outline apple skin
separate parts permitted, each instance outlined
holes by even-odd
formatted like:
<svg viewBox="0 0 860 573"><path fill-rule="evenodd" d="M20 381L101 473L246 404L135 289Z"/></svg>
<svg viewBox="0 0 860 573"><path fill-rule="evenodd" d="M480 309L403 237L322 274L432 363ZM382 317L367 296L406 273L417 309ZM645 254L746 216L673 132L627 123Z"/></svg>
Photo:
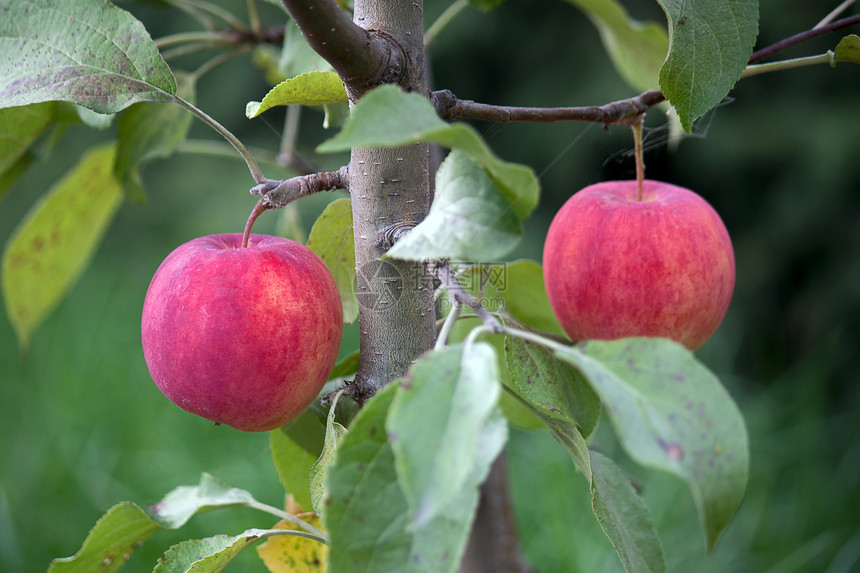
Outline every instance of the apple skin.
<svg viewBox="0 0 860 573"><path fill-rule="evenodd" d="M251 234L247 248L241 248L242 234L224 234L200 237L183 244L168 255L154 275L144 301L141 332L144 357L154 382L166 397L181 408L202 417L244 431L267 431L281 426L299 415L317 397L337 359L343 329L341 300L332 275L321 259L303 244L279 237Z"/></svg>
<svg viewBox="0 0 860 573"><path fill-rule="evenodd" d="M588 186L572 196L557 213L548 231L543 254L544 279L551 306L565 332L575 341L592 339L607 340L637 336L670 338L692 350L700 348L714 333L727 312L735 284L735 260L729 235L719 216L705 200L688 189L658 181L644 180L642 201L637 200L636 181L611 181Z"/></svg>

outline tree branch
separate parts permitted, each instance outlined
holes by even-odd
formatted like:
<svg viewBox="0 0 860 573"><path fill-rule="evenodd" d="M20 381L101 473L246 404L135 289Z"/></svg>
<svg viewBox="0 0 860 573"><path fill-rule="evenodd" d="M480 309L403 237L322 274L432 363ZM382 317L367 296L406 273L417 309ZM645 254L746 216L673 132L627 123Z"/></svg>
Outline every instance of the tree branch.
<svg viewBox="0 0 860 573"><path fill-rule="evenodd" d="M334 0L282 0L283 4L297 25L309 45L320 55L329 62L344 82L351 100L355 101L369 89L383 83L399 84L408 60L404 50L392 36L376 30L366 30L353 22Z"/></svg>
<svg viewBox="0 0 860 573"><path fill-rule="evenodd" d="M856 24L860 23L860 14L838 20L823 26L813 28L784 39L776 43L761 49L753 53L747 63L751 64L758 62L786 49L821 35Z"/></svg>
<svg viewBox="0 0 860 573"><path fill-rule="evenodd" d="M315 173L298 176L283 180L267 180L257 185L250 190L251 194L262 196L261 205L265 211L284 207L294 200L322 191L330 191L338 189L348 189L348 167L345 166L336 171Z"/></svg>
<svg viewBox="0 0 860 573"><path fill-rule="evenodd" d="M649 90L633 98L616 101L600 106L541 108L533 107L523 107L501 106L479 103L469 100L459 100L449 89L431 92L431 100L440 117L451 120L474 119L498 122L530 121L535 122L584 121L607 124L624 124L629 125L636 122L647 110L665 100L665 96L659 90Z"/></svg>

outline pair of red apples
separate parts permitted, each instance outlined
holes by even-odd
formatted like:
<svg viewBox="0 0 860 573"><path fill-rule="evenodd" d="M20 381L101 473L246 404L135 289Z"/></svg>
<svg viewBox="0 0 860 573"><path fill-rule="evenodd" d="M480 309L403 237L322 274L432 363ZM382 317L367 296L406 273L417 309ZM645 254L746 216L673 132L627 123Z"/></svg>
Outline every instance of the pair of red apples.
<svg viewBox="0 0 860 573"><path fill-rule="evenodd" d="M146 363L157 386L174 404L201 417L245 431L263 431L277 428L298 416L317 396L336 362L342 335L342 306L336 285L326 265L305 245L282 238L252 234L247 248L241 248L242 234L199 237L174 250L157 270L145 298L142 323L142 342ZM702 346L720 325L729 305L735 281L734 256L729 236L719 216L704 199L687 189L646 179L639 191L636 181L612 181L589 186L572 196L556 215L550 227L544 249L544 279L550 303L562 327L573 341L645 336L670 338L693 350Z"/></svg>

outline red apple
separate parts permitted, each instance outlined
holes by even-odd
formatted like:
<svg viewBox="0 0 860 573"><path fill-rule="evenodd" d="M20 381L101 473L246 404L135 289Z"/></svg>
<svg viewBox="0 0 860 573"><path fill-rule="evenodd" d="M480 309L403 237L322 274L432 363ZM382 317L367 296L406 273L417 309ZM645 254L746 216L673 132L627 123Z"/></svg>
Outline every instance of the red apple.
<svg viewBox="0 0 860 573"><path fill-rule="evenodd" d="M725 316L733 291L735 279L734 253L728 233L719 216L705 200L690 190L666 183L644 180L641 201L637 197L637 181L613 181L588 186L572 196L557 213L549 229L543 253L544 280L551 305L565 332L575 341L590 339L608 340L634 336L668 337L693 350L700 348L713 334Z"/></svg>
<svg viewBox="0 0 860 573"><path fill-rule="evenodd" d="M299 415L317 396L336 362L342 335L342 303L332 275L320 258L301 243L278 237L251 234L247 249L241 247L242 234L228 234L199 237L182 245L167 256L154 275L145 299L142 320L142 342L145 359L153 380L165 396L181 408L205 418L243 431L266 431L281 426Z"/></svg>

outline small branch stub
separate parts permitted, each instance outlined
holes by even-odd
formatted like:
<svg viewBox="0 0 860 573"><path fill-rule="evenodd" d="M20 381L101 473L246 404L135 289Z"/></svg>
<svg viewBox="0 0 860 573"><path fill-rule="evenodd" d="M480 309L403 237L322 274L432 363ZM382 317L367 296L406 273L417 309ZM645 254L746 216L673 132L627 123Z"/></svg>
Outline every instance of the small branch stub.
<svg viewBox="0 0 860 573"><path fill-rule="evenodd" d="M263 195L261 201L264 201L267 209L275 209L284 207L292 201L318 192L342 189L348 189L349 174L348 167L345 166L336 171L315 173L282 180L267 180L250 189L250 193L256 195Z"/></svg>

